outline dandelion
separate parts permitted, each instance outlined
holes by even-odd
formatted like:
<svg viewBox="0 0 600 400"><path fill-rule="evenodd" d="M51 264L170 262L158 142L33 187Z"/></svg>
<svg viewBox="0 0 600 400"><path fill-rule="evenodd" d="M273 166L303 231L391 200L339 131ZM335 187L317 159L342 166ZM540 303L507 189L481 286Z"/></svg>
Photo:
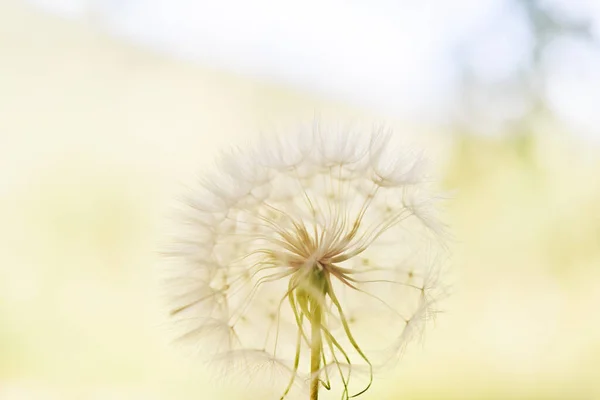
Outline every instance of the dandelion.
<svg viewBox="0 0 600 400"><path fill-rule="evenodd" d="M190 191L177 218L178 231L165 255L171 259L164 282L171 310L170 315L181 331L180 339L195 346L199 353L226 371L238 369L243 374L266 374L270 382L280 387L281 400L306 385L310 400L318 399L320 388L337 390L343 400L358 396L370 389L375 371L399 358L408 341L421 333L426 320L433 316L442 291L439 281L439 258L443 251L444 226L436 217L437 196L426 174L422 154L394 145L392 131L377 128L366 134L345 128L329 131L316 122L312 129L292 135L263 140L255 149L234 150L220 157L216 173L200 181L198 190Z"/></svg>

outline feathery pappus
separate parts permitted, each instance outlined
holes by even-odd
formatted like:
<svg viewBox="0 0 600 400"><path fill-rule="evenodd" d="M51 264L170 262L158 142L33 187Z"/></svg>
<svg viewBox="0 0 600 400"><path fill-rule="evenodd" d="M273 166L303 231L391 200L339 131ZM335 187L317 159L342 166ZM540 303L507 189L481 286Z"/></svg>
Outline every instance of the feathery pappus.
<svg viewBox="0 0 600 400"><path fill-rule="evenodd" d="M427 173L423 154L395 143L393 131L377 127L367 132L350 128L326 128L316 121L312 127L294 134L263 138L254 148L233 150L219 157L216 169L198 181L198 188L187 193L174 221L177 230L166 251L164 287L170 307L170 315L183 341L192 345L211 362L229 371L237 370L244 374L266 374L284 399L305 385L311 400L317 399L320 388L337 391L343 400L358 396L371 388L374 372L399 358L407 343L421 334L427 320L435 314L445 288L440 279L440 266L447 251L445 244L446 228L437 215L437 203L441 198Z"/></svg>

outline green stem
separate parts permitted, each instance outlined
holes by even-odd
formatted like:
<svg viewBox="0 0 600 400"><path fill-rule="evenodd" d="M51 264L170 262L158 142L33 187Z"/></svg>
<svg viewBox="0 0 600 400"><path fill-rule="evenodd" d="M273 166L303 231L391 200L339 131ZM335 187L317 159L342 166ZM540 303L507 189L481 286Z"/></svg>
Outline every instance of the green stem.
<svg viewBox="0 0 600 400"><path fill-rule="evenodd" d="M322 345L321 328L322 312L321 305L318 300L313 300L312 302L311 318L310 322L311 326L311 370L310 393L310 400L318 400L319 380L319 374L321 357Z"/></svg>

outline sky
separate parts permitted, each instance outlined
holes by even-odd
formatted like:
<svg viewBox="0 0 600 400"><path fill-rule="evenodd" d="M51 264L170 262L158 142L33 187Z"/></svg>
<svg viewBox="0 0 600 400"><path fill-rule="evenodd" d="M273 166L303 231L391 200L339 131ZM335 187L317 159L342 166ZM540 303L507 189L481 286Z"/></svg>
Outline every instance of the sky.
<svg viewBox="0 0 600 400"><path fill-rule="evenodd" d="M510 80L531 67L534 44L533 32L521 3L529 0L426 0L418 2L403 0L307 0L301 1L243 0L202 1L192 0L26 0L63 17L88 21L121 38L179 58L252 76L410 120L444 122L450 119L461 93L465 69L480 83L494 87L509 87ZM600 2L593 0L539 0L539 4L558 20L590 23L593 40L586 42L574 37L560 38L549 43L541 59L540 73L545 77L542 94L551 110L574 131L600 143L600 117L594 106L600 102ZM508 88L498 97L484 96L474 101L493 111L483 120L482 127L518 118L529 110Z"/></svg>

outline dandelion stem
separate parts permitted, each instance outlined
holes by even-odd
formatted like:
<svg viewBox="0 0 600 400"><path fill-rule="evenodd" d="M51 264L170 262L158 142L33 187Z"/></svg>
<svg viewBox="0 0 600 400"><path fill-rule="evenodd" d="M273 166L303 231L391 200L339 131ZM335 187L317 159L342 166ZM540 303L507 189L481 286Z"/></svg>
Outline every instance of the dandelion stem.
<svg viewBox="0 0 600 400"><path fill-rule="evenodd" d="M312 306L310 323L311 325L311 370L310 393L310 400L318 400L319 380L319 373L321 357L322 345L321 331L322 307L320 302L317 300L311 302Z"/></svg>

